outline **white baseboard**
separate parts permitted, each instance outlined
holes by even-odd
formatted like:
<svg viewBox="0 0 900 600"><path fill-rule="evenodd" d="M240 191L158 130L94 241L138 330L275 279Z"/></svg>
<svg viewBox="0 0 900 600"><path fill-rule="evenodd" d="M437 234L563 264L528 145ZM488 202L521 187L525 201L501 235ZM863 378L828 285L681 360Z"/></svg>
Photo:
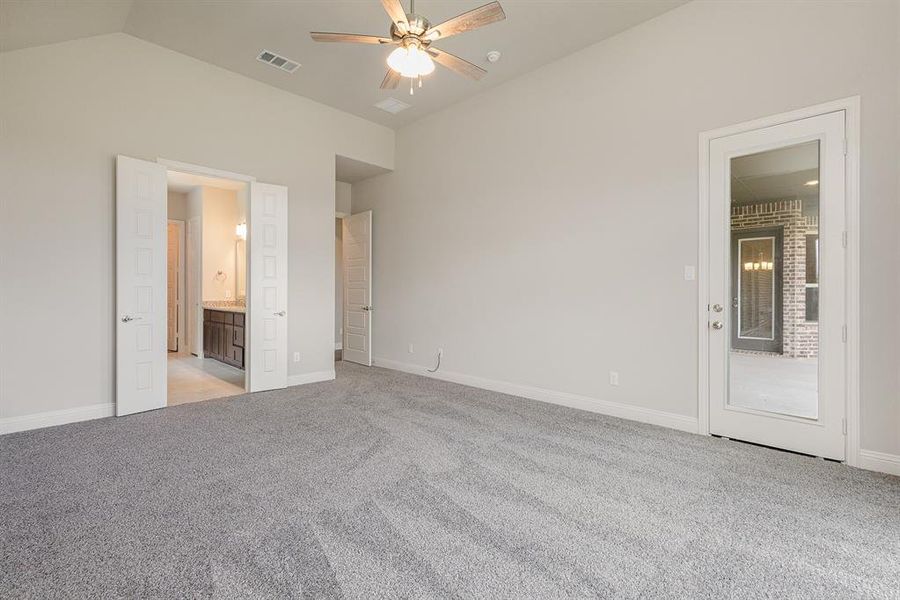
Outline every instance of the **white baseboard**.
<svg viewBox="0 0 900 600"><path fill-rule="evenodd" d="M342 350L342 342L335 342L334 349L337 350Z"/></svg>
<svg viewBox="0 0 900 600"><path fill-rule="evenodd" d="M312 383L335 380L336 375L334 369L330 370L288 376L287 387Z"/></svg>
<svg viewBox="0 0 900 600"><path fill-rule="evenodd" d="M900 455L891 454L868 450L860 449L858 456L857 467L865 469L900 476Z"/></svg>
<svg viewBox="0 0 900 600"><path fill-rule="evenodd" d="M4 434L65 424L114 416L114 404L108 403L32 414L13 417L0 418L0 434Z"/></svg>
<svg viewBox="0 0 900 600"><path fill-rule="evenodd" d="M443 380L488 390L555 404L670 428L692 433L698 433L698 420L692 417L574 394L478 377L464 374L445 371L430 374L424 367L376 357L373 362L377 366Z"/></svg>

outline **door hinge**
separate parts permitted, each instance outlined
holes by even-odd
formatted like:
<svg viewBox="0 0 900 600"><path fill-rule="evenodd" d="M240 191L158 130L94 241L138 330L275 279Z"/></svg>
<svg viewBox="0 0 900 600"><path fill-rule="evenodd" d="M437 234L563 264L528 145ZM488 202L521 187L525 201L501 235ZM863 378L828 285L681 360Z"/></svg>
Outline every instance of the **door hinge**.
<svg viewBox="0 0 900 600"><path fill-rule="evenodd" d="M842 329L842 340L843 342L847 342L848 337L848 333L847 326L843 324Z"/></svg>
<svg viewBox="0 0 900 600"><path fill-rule="evenodd" d="M845 436L847 433L847 425L846 418L842 418L842 432Z"/></svg>
<svg viewBox="0 0 900 600"><path fill-rule="evenodd" d="M848 243L848 233L846 230L842 232L842 246L847 249Z"/></svg>

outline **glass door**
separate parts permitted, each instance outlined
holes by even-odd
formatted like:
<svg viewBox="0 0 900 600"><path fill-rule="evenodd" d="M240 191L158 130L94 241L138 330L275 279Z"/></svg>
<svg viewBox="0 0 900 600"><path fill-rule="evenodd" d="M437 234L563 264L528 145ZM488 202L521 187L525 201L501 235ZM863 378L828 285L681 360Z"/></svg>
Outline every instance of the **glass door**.
<svg viewBox="0 0 900 600"><path fill-rule="evenodd" d="M844 253L842 239L844 224L844 113L838 112L712 140L710 144L710 176L709 421L711 433L835 459L844 459L843 419L844 415Z"/></svg>

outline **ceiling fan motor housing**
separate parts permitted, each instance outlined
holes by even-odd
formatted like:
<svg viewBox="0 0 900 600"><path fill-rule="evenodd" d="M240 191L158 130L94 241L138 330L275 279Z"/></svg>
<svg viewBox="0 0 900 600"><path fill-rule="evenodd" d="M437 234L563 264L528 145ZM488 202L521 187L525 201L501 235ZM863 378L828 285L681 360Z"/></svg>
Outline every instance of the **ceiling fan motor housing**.
<svg viewBox="0 0 900 600"><path fill-rule="evenodd" d="M396 40L401 40L406 37L412 36L418 38L424 34L431 26L430 22L426 18L419 15L411 14L407 14L408 26L408 30L405 34L400 32L396 25L392 23L390 32L392 37Z"/></svg>

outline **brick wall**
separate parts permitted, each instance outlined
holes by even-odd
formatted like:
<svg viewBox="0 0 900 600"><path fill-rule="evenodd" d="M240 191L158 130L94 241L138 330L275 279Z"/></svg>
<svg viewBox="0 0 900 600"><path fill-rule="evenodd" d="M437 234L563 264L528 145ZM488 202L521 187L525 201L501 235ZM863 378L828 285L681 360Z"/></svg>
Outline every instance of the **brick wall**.
<svg viewBox="0 0 900 600"><path fill-rule="evenodd" d="M818 350L818 323L806 321L806 235L818 234L818 217L802 215L802 200L794 199L759 203L732 207L731 222L733 231L768 228L782 226L784 231L783 240L783 355L791 357L816 357Z"/></svg>

